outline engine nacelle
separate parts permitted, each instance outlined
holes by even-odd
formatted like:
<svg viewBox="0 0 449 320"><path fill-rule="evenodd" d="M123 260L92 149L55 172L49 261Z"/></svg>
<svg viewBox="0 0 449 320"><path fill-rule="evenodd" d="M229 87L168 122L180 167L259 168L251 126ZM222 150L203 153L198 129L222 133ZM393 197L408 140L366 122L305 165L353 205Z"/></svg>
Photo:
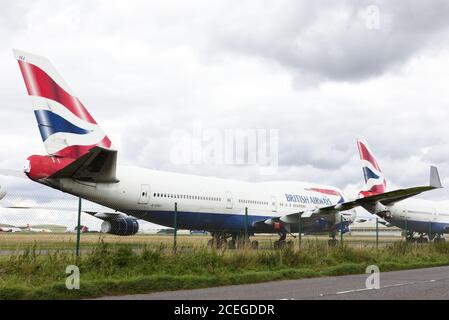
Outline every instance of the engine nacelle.
<svg viewBox="0 0 449 320"><path fill-rule="evenodd" d="M0 200L4 198L6 196L7 192L6 187L2 185L0 185Z"/></svg>
<svg viewBox="0 0 449 320"><path fill-rule="evenodd" d="M116 235L125 236L133 235L137 233L139 229L139 225L136 219L129 218L119 218L119 219L107 221L103 221L101 228L101 233L107 233Z"/></svg>

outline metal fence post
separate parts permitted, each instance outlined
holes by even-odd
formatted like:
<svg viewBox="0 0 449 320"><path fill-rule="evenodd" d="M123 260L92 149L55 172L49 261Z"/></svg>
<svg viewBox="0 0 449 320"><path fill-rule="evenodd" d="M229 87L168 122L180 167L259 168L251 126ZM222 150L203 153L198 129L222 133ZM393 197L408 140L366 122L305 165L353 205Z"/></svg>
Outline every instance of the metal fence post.
<svg viewBox="0 0 449 320"><path fill-rule="evenodd" d="M378 219L376 216L376 249L378 249L379 237L379 228L378 223Z"/></svg>
<svg viewBox="0 0 449 320"><path fill-rule="evenodd" d="M174 207L174 232L173 245L173 249L174 253L176 253L177 247L177 202L175 202Z"/></svg>
<svg viewBox="0 0 449 320"><path fill-rule="evenodd" d="M408 233L407 226L407 216L405 216L405 233L406 243L407 241L407 237Z"/></svg>
<svg viewBox="0 0 449 320"><path fill-rule="evenodd" d="M80 237L81 229L80 231L81 223L81 212L82 200L80 196L78 199L78 213L77 226L77 230L76 249L76 256L80 256Z"/></svg>
<svg viewBox="0 0 449 320"><path fill-rule="evenodd" d="M429 222L429 232L428 236L429 240L429 243L432 241L431 238L432 229L431 220Z"/></svg>
<svg viewBox="0 0 449 320"><path fill-rule="evenodd" d="M341 245L343 245L343 216L344 215L340 214L340 237Z"/></svg>
<svg viewBox="0 0 449 320"><path fill-rule="evenodd" d="M248 238L248 209L249 208L245 207L245 220L244 224L246 225L244 225L245 237L244 241L246 244L246 242Z"/></svg>
<svg viewBox="0 0 449 320"><path fill-rule="evenodd" d="M298 212L298 218L299 216L298 225L298 247L300 251L301 247L301 235L302 231L301 228L302 230L301 221L301 216L302 216L301 212Z"/></svg>

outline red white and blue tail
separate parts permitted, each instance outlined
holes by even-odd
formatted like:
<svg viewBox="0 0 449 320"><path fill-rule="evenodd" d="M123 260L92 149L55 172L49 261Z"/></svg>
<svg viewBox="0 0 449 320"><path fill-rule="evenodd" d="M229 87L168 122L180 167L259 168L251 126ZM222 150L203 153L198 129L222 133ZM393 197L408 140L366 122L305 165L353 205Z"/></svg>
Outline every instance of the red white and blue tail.
<svg viewBox="0 0 449 320"><path fill-rule="evenodd" d="M35 115L43 142L48 154L52 156L74 159L81 157L94 147L99 146L105 148L111 148L111 142L81 102L75 95L55 69L48 59L18 50L13 50L15 57L18 61L28 93L32 97Z"/></svg>
<svg viewBox="0 0 449 320"><path fill-rule="evenodd" d="M363 189L359 192L359 197L365 197L384 193L386 190L386 180L374 156L366 142L358 138L357 143L362 164L362 168L364 176L365 181L365 185Z"/></svg>

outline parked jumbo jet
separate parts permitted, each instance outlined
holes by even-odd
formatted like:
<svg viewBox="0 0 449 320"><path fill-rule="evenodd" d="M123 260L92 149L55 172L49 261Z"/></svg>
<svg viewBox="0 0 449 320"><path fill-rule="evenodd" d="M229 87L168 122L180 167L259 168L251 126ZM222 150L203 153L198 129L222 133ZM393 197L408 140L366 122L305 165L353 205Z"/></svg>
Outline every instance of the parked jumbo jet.
<svg viewBox="0 0 449 320"><path fill-rule="evenodd" d="M304 182L280 181L255 183L158 171L117 165L117 152L112 145L111 141L47 59L14 49L14 56L18 61L28 93L32 97L35 116L48 155L33 155L28 157L24 171L31 180L111 208L111 212L87 212L103 220L102 231L119 235L132 235L138 231L138 218L169 227L174 227L174 208L177 203L177 227L183 229L211 231L213 237L209 242L211 246L221 246L226 243L231 248L246 242L244 234L265 233L279 233L280 237L274 246L283 247L287 233L298 232L299 228L304 232L330 232L330 244L336 244L335 236L337 231L346 232L356 216L355 207L370 204L378 200L377 196L348 201L340 189L330 186ZM400 190L382 195L384 199L410 196L439 186L431 185ZM257 242L253 241L252 246L257 247ZM244 215L247 207L248 216Z"/></svg>
<svg viewBox="0 0 449 320"><path fill-rule="evenodd" d="M406 196L401 196L396 199L394 198L384 199L386 184L386 180L374 156L366 142L359 139L357 142L366 184L363 190L358 194L362 198L366 196L375 198L378 197L378 201L368 204L364 203L360 205L371 213L379 216L390 224L407 231L407 241L427 242L428 240L437 242L446 240L442 235L449 232L449 203L439 202L420 199L409 199L402 201ZM441 183L436 170L433 166L431 174L431 180L430 184L441 188ZM418 232L419 237L413 237ZM422 191L417 190L416 194Z"/></svg>

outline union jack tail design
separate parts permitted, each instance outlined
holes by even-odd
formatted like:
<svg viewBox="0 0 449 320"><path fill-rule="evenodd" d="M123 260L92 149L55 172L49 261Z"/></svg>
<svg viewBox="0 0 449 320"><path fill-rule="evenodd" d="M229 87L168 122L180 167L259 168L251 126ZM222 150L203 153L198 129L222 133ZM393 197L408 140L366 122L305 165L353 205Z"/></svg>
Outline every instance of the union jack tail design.
<svg viewBox="0 0 449 320"><path fill-rule="evenodd" d="M98 146L105 148L111 148L111 142L81 102L75 95L55 69L48 59L22 51L13 50L15 57L18 61L27 90L33 101L34 111L42 139L48 155L71 159L76 159L84 155L93 147Z"/></svg>
<svg viewBox="0 0 449 320"><path fill-rule="evenodd" d="M374 156L366 142L358 138L357 143L362 164L362 168L364 176L365 181L365 185L363 189L359 192L359 197L363 197L380 194L386 192L386 180Z"/></svg>

